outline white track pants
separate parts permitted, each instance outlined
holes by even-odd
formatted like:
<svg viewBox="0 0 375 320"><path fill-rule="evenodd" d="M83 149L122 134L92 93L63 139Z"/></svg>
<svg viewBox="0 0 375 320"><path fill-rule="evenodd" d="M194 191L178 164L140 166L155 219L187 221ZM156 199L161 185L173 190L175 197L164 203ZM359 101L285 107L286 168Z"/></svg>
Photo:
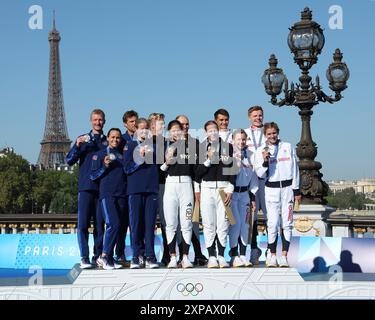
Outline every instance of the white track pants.
<svg viewBox="0 0 375 320"><path fill-rule="evenodd" d="M229 220L227 219L224 205L219 194L219 189L215 188L210 188L202 186L201 189L201 198L200 205L204 236L205 240L206 248L208 248L212 246L217 235L221 245L224 247L226 247L229 226Z"/></svg>
<svg viewBox="0 0 375 320"><path fill-rule="evenodd" d="M240 236L243 244L247 245L248 241L249 226L248 222L250 218L250 205L249 207L250 200L248 192L234 192L232 196L232 200L231 207L233 215L237 223L229 226L229 236L230 248L234 248L238 246L238 240Z"/></svg>
<svg viewBox="0 0 375 320"><path fill-rule="evenodd" d="M268 243L271 244L275 242L278 232L279 225L282 228L285 239L289 242L291 241L293 222L293 208L294 196L293 191L291 186L283 188L273 188L265 187L265 196L267 209L267 213L268 219L267 223Z"/></svg>
<svg viewBox="0 0 375 320"><path fill-rule="evenodd" d="M259 178L258 185L258 190L255 196L256 206L254 218L255 222L257 219L258 211L261 209L263 213L264 220L267 224L267 208L265 198L265 180L260 180Z"/></svg>
<svg viewBox="0 0 375 320"><path fill-rule="evenodd" d="M192 234L192 216L194 204L194 197L192 183L190 182L170 182L166 181L164 195L164 216L166 224L166 232L168 245L172 242L176 234L179 223L180 223L183 238L186 244L190 245Z"/></svg>
<svg viewBox="0 0 375 320"><path fill-rule="evenodd" d="M198 222L193 222L192 225L192 236L194 232L197 239L200 239L200 228L199 230L200 223ZM181 235L181 228L179 223L177 230L177 244L180 244L182 240Z"/></svg>

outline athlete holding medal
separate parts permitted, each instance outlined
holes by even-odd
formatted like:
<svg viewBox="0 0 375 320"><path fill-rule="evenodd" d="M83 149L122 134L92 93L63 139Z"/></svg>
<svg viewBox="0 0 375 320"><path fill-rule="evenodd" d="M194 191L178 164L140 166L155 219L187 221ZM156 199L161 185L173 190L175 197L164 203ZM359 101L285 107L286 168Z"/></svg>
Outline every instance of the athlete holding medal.
<svg viewBox="0 0 375 320"><path fill-rule="evenodd" d="M249 150L255 155L257 149L265 146L266 139L263 132L263 110L261 106L254 106L248 109L248 117L251 123L250 128L245 129L247 136L247 145ZM262 178L258 178L258 191L255 196L256 206L254 213L254 222L251 243L251 247L250 262L254 265L259 265L259 258L261 254L261 251L257 245L257 224L258 212L261 208L263 214L265 225L267 225L267 210L265 202L265 180ZM255 162L254 156L252 160L251 158L251 163Z"/></svg>
<svg viewBox="0 0 375 320"><path fill-rule="evenodd" d="M268 239L268 243L271 253L267 258L266 265L269 267L289 267L287 256L292 235L293 219L293 209L294 201L300 201L301 197L299 187L299 169L295 151L291 144L280 140L279 137L279 128L276 123L272 122L264 124L264 132L267 139L266 147L258 149L256 153L256 165L255 170L258 176L265 179L265 196L268 218L267 229ZM282 250L282 255L277 260L276 252L279 224L281 228Z"/></svg>

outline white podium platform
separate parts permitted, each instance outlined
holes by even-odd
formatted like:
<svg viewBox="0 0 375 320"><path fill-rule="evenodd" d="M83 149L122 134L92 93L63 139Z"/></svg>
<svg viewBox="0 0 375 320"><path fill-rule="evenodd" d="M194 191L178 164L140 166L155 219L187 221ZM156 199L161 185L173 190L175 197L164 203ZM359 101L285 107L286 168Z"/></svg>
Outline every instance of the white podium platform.
<svg viewBox="0 0 375 320"><path fill-rule="evenodd" d="M311 276L303 277L293 268L280 268L268 269L260 266L253 268L229 269L216 269L198 268L185 270L181 269L132 270L126 269L109 271L101 270L83 270L72 284L28 286L6 286L0 287L0 300L6 299L57 300L130 300L134 299L149 300L197 300L272 299L375 299L375 281L366 281L366 274L357 275L353 281L340 281L340 275L326 275L320 278L318 274ZM73 268L72 272L80 272Z"/></svg>

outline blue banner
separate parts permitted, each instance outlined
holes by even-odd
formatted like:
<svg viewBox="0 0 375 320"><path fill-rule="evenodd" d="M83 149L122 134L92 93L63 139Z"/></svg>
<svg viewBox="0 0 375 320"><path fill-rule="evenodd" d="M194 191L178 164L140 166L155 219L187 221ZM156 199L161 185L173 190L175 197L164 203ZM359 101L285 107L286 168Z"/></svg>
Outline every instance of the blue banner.
<svg viewBox="0 0 375 320"><path fill-rule="evenodd" d="M375 239L344 238L322 237L293 237L288 256L289 264L300 272L327 272L330 266L340 265L344 272L358 272L375 273ZM80 256L76 234L9 234L0 236L0 269L26 269L38 267L44 269L70 269L80 261ZM159 233L155 238L155 254L160 262L163 252L162 239ZM262 250L261 262L265 260L265 251L267 247L267 236L260 236L257 243ZM132 256L129 237L126 238L126 256L129 261ZM202 252L207 255L203 235L201 235ZM229 260L229 245L227 245L226 254L226 259ZM90 235L90 248L93 248L93 242L92 235ZM190 259L194 260L194 253L191 248ZM281 254L281 241L279 241L278 254ZM250 247L247 251L248 259L250 254Z"/></svg>

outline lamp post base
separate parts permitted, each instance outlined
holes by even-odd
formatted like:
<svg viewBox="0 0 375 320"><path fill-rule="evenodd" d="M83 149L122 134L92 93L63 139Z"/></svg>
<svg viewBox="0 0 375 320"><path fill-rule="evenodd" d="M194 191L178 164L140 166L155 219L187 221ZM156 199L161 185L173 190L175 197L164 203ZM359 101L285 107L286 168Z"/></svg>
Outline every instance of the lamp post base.
<svg viewBox="0 0 375 320"><path fill-rule="evenodd" d="M293 215L294 225L293 232L293 236L318 236L322 237L329 236L329 229L326 220L329 216L335 209L331 207L325 205L315 204L301 204L298 211L295 211Z"/></svg>
<svg viewBox="0 0 375 320"><path fill-rule="evenodd" d="M318 170L314 169L308 169L302 168L300 163L300 188L302 196L302 204L319 204L324 205L327 203L325 199L328 193L329 188L327 183L321 179L323 175Z"/></svg>

